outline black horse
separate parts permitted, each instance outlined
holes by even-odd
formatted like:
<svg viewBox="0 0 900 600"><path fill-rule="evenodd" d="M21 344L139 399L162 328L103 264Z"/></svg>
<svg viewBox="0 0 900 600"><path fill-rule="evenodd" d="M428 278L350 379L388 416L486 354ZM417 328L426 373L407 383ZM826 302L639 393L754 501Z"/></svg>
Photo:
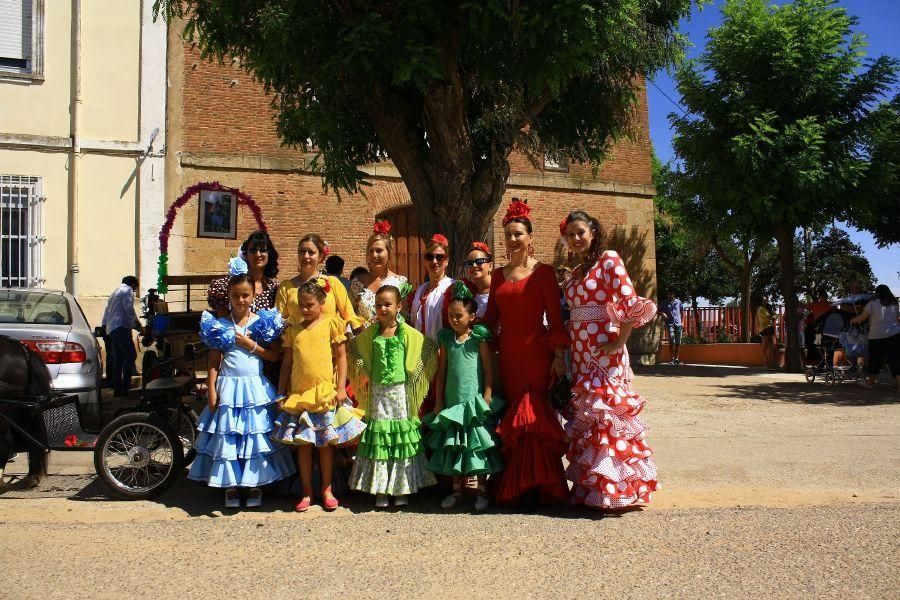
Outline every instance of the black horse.
<svg viewBox="0 0 900 600"><path fill-rule="evenodd" d="M51 376L45 364L39 356L17 341L8 337L0 335L0 398L7 399L25 398L30 399L47 395L52 391ZM47 452L42 448L36 447L23 436L4 419L0 418L0 488L4 471L10 457L19 449L28 449L28 474L24 482L25 487L36 487L47 471ZM41 428L40 417L26 408L21 409L0 407L0 411L36 439L41 439Z"/></svg>

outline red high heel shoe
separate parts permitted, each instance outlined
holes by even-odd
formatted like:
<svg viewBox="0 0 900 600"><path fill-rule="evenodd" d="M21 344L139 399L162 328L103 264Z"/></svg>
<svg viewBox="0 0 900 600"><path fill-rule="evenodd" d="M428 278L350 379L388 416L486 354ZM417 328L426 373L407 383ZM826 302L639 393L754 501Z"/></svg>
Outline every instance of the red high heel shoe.
<svg viewBox="0 0 900 600"><path fill-rule="evenodd" d="M332 494L331 487L332 486L328 486L322 490L322 505L324 510L329 512L333 511L339 507L339 502L336 497Z"/></svg>
<svg viewBox="0 0 900 600"><path fill-rule="evenodd" d="M295 506L295 512L306 512L310 508L312 500L312 488L304 488L303 492L303 496L300 500Z"/></svg>

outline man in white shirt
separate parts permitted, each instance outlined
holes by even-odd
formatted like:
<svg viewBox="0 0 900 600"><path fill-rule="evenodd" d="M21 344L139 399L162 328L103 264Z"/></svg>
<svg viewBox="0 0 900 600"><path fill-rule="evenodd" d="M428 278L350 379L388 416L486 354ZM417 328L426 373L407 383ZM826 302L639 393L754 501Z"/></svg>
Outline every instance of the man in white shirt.
<svg viewBox="0 0 900 600"><path fill-rule="evenodd" d="M132 329L140 329L140 323L134 308L135 292L138 288L138 279L133 276L127 276L122 279L122 284L117 287L110 296L104 314L102 324L105 329L108 341L107 351L112 359L112 373L108 373L107 377L111 380L115 396L127 396L130 388L131 377L137 353L132 335Z"/></svg>

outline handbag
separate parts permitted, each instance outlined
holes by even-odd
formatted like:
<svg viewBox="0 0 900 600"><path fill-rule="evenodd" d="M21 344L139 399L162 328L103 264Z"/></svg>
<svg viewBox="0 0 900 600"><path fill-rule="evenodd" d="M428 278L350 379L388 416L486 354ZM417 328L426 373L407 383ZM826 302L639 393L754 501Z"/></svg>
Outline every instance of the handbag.
<svg viewBox="0 0 900 600"><path fill-rule="evenodd" d="M573 395L572 390L572 383L567 373L556 379L551 388L549 394L551 405L558 411L564 410L569 404Z"/></svg>

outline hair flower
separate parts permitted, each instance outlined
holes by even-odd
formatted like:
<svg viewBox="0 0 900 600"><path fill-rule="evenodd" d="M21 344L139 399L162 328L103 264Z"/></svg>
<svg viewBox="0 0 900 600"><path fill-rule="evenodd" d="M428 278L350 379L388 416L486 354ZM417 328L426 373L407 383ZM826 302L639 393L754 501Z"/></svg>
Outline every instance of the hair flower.
<svg viewBox="0 0 900 600"><path fill-rule="evenodd" d="M235 256L229 260L229 272L231 276L242 275L248 273L248 265L244 259L239 256Z"/></svg>
<svg viewBox="0 0 900 600"><path fill-rule="evenodd" d="M503 219L502 223L504 226L514 219L519 218L527 220L530 220L529 216L532 209L527 203L527 201L522 201L515 197L514 197L511 202Z"/></svg>
<svg viewBox="0 0 900 600"><path fill-rule="evenodd" d="M323 240L323 257L327 257L330 253L330 244L325 240Z"/></svg>
<svg viewBox="0 0 900 600"><path fill-rule="evenodd" d="M398 286L398 290L400 294L401 300L407 297L414 289L412 285L406 281L404 281Z"/></svg>
<svg viewBox="0 0 900 600"><path fill-rule="evenodd" d="M452 297L458 299L469 299L473 298L473 293L466 284L462 281L458 281L453 285L452 292Z"/></svg>
<svg viewBox="0 0 900 600"><path fill-rule="evenodd" d="M391 230L391 226L390 222L386 220L376 221L373 228L373 232L383 235L388 235Z"/></svg>
<svg viewBox="0 0 900 600"><path fill-rule="evenodd" d="M432 236L431 240L431 244L436 245L440 245L446 248L450 245L446 237L441 234L437 233Z"/></svg>
<svg viewBox="0 0 900 600"><path fill-rule="evenodd" d="M331 287L329 282L327 278L319 276L315 280L316 285L321 288L327 293L331 291Z"/></svg>
<svg viewBox="0 0 900 600"><path fill-rule="evenodd" d="M485 242L476 241L471 244L471 249L478 250L483 252L489 256L492 256L492 253L489 247Z"/></svg>
<svg viewBox="0 0 900 600"><path fill-rule="evenodd" d="M567 235L567 218L564 218L560 223L559 228L561 237L565 238Z"/></svg>

